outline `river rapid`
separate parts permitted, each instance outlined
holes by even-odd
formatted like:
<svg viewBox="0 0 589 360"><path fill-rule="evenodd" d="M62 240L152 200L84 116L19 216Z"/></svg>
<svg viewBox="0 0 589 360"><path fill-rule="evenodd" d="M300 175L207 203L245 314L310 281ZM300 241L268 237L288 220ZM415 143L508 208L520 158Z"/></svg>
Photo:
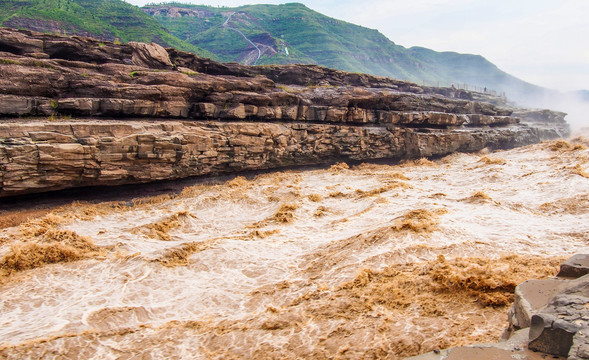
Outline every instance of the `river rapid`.
<svg viewBox="0 0 589 360"><path fill-rule="evenodd" d="M399 164L338 164L322 169L280 171L245 177L240 176L218 183L186 185L180 193L108 202L74 202L47 210L24 209L0 215L0 358L17 359L237 359L306 358L329 359L397 359L442 348L470 343L497 341L505 327L515 285L527 279L554 276L562 259L589 250L589 142L583 138L543 143L507 151L455 154L436 160L423 159Z"/></svg>

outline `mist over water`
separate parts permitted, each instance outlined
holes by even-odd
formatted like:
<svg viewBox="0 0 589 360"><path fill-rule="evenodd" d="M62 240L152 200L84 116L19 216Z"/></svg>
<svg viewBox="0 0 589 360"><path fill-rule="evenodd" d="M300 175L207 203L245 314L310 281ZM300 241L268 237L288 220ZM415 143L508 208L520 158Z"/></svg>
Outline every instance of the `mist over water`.
<svg viewBox="0 0 589 360"><path fill-rule="evenodd" d="M575 144L560 140L502 152L451 155L434 162L424 159L399 165L364 164L350 168L342 163L328 169L269 173L250 178L238 177L223 184L187 186L180 195L95 204L73 203L19 224L18 218L0 230L0 333L2 358L44 358L58 353L62 358L140 356L175 358L358 358L367 356L394 359L466 343L495 341L502 333L514 286L526 279L553 276L563 258L589 249L589 141L579 138Z"/></svg>
<svg viewBox="0 0 589 360"><path fill-rule="evenodd" d="M567 114L565 119L570 125L573 132L589 127L589 98L586 94L586 91L578 91L562 92L539 88L533 91L526 91L522 89L516 89L506 86L507 92L508 100L514 100L517 106L535 109L546 109L563 112Z"/></svg>
<svg viewBox="0 0 589 360"><path fill-rule="evenodd" d="M589 127L589 101L582 98L580 94L573 92L567 93L557 93L550 95L545 95L542 100L532 100L524 105L539 108L545 108L553 110L560 111L567 113L565 120L570 124L572 132L581 130L580 129Z"/></svg>
<svg viewBox="0 0 589 360"><path fill-rule="evenodd" d="M569 93L560 97L556 97L553 99L547 99L546 102L549 108L567 113L566 120L571 126L571 130L575 131L579 131L580 129L589 127L589 101L581 98L581 96L575 93Z"/></svg>

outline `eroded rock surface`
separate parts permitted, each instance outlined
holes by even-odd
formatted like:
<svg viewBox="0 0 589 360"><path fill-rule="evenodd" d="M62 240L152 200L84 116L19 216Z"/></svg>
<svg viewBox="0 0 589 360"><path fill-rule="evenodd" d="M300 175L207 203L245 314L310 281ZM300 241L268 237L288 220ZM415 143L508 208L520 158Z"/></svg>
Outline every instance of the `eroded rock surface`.
<svg viewBox="0 0 589 360"><path fill-rule="evenodd" d="M568 359L589 359L586 350L589 346L589 342L585 335L589 332L589 274L574 280L567 280L565 286L561 286L561 290L550 300L548 304L533 315L531 320L529 348L535 350L561 356L568 356Z"/></svg>
<svg viewBox="0 0 589 360"><path fill-rule="evenodd" d="M10 195L28 192L61 189L73 186L112 185L259 169L266 169L294 165L315 164L344 158L358 160L378 158L414 158L451 153L455 151L474 151L485 147L499 148L538 141L538 136L531 128L517 132L502 128L470 130L432 130L425 132L409 128L363 127L327 124L211 122L190 122L170 121L155 123L142 120L101 120L81 119L47 123L43 121L22 123L14 122L0 124L0 138L4 139L0 149L0 160L4 166L0 178L3 185L0 194Z"/></svg>
<svg viewBox="0 0 589 360"><path fill-rule="evenodd" d="M512 109L477 100L467 91L450 89L443 91L387 78L342 72L311 65L294 65L253 67L218 63L189 54L151 44L133 43L122 45L81 37L66 37L0 28L0 196L13 195L90 185L114 185L166 179L350 159L408 158L443 155L456 151L475 151L485 148L510 148L561 136L569 131L562 113L546 112L547 121L533 125L523 124Z"/></svg>

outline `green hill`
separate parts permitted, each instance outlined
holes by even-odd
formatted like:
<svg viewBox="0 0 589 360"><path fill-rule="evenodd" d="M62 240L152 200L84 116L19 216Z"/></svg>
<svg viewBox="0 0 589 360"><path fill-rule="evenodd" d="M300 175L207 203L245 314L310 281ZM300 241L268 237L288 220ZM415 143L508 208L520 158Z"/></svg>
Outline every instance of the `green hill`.
<svg viewBox="0 0 589 360"><path fill-rule="evenodd" d="M233 8L204 6L175 3L137 7L120 0L0 0L0 25L42 31L90 36L108 40L154 42L221 61L254 65L297 63L316 64L346 71L386 76L428 85L466 84L506 93L515 100L541 96L545 90L507 74L481 56L435 51L419 47L407 48L396 44L377 31L328 17L297 3L278 5L250 5Z"/></svg>
<svg viewBox="0 0 589 360"><path fill-rule="evenodd" d="M444 52L436 52L428 49L416 47L408 49L393 42L377 31L328 17L297 3L278 5L254 5L231 8L169 3L167 4L145 6L143 10L154 17L175 36L218 55L222 61L232 61L249 64L311 63L342 70L380 75L422 83L449 86L453 83L473 85L507 93L517 99L527 94L542 93L543 89L518 79L502 71L481 56ZM243 36L258 46L260 52L250 43Z"/></svg>
<svg viewBox="0 0 589 360"><path fill-rule="evenodd" d="M121 0L2 0L0 4L0 25L9 27L47 32L71 34L96 37L101 39L108 40L152 42L186 51L191 51L202 56L216 58L212 54L173 36L159 23L140 9Z"/></svg>
<svg viewBox="0 0 589 360"><path fill-rule="evenodd" d="M452 52L438 52L428 49L420 47L412 47L407 50L412 56L420 61L423 71L429 75L426 82L438 81L446 86L450 86L449 82L460 84L461 83L474 85L480 88L486 88L506 93L511 98L526 102L532 99L543 96L548 90L521 80L503 71L480 55L463 54Z"/></svg>
<svg viewBox="0 0 589 360"><path fill-rule="evenodd" d="M405 48L397 45L376 31L331 18L314 11L301 4L295 3L280 5L256 5L233 8L222 8L174 3L162 5L154 5L143 7L144 11L153 16L175 36L217 54L225 61L233 61L244 62L247 53L256 50L235 29L240 31L259 46L264 48L263 55L255 64L312 63L343 70L389 76L417 81L420 77L419 63L407 53ZM225 23L230 15L230 21Z"/></svg>

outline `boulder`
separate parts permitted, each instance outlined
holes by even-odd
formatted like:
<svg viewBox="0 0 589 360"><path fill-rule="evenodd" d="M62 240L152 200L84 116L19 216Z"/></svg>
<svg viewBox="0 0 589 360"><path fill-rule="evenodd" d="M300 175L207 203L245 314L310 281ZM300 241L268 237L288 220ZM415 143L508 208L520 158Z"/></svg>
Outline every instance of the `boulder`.
<svg viewBox="0 0 589 360"><path fill-rule="evenodd" d="M561 265L560 270L557 276L563 278L577 278L585 275L589 273L589 254L577 254L572 257L566 261Z"/></svg>
<svg viewBox="0 0 589 360"><path fill-rule="evenodd" d="M587 335L589 331L589 275L586 270L588 254L577 254L563 263L557 278L541 280L529 280L516 287L514 304L508 313L511 331L529 327L529 349L557 356L566 356L570 359L589 359L589 339Z"/></svg>
<svg viewBox="0 0 589 360"><path fill-rule="evenodd" d="M566 281L562 279L544 279L540 280L528 280L516 287L515 292L514 303L508 314L511 328L517 330L530 327L532 317L541 309L545 307L555 295L557 295L562 286L566 285Z"/></svg>
<svg viewBox="0 0 589 360"><path fill-rule="evenodd" d="M551 314L542 313L533 315L530 328L530 340L528 345L530 349L554 355L563 356L567 356L573 344L573 339L580 327L570 322L561 319Z"/></svg>
<svg viewBox="0 0 589 360"><path fill-rule="evenodd" d="M148 44L136 42L129 42L128 44L133 50L131 61L136 65L149 68L162 69L170 69L174 67L170 60L168 52L161 45L154 43Z"/></svg>
<svg viewBox="0 0 589 360"><path fill-rule="evenodd" d="M576 336L581 329L585 334L589 325L589 274L574 280L568 280L566 286L561 286L558 294L552 298L548 305L537 312L532 318L530 329L530 337L529 348L551 354L563 356L568 354L575 341L582 342L575 344L575 349L583 349L589 346L586 336ZM578 359L589 359L579 354Z"/></svg>

